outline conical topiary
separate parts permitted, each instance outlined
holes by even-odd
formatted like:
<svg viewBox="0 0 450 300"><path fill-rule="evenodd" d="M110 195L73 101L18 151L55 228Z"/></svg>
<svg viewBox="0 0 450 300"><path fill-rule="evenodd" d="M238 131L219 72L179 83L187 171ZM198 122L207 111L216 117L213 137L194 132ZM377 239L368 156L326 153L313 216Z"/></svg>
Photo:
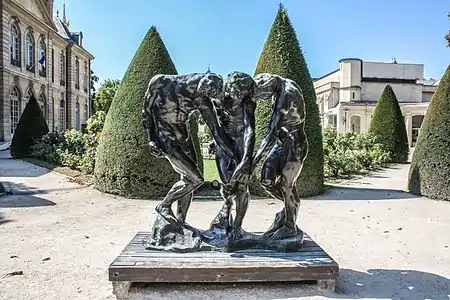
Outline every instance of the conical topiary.
<svg viewBox="0 0 450 300"><path fill-rule="evenodd" d="M378 100L372 116L369 132L375 135L385 150L389 152L392 162L402 163L407 161L409 149L408 140L405 122L398 101L394 92L390 85L386 85Z"/></svg>
<svg viewBox="0 0 450 300"><path fill-rule="evenodd" d="M158 74L177 74L177 71L163 42L155 27L151 27L143 40L129 65L127 70L116 93L106 118L100 141L97 150L94 178L95 186L99 191L131 197L151 199L165 195L178 177L169 163L165 158L157 158L151 155L142 124L142 116L143 100L148 84L152 77Z"/></svg>
<svg viewBox="0 0 450 300"><path fill-rule="evenodd" d="M320 123L319 109L316 103L316 96L312 80L295 32L285 9L280 3L278 13L273 23L256 68L255 75L262 73L269 73L276 74L294 81L299 85L303 92L306 109L306 119L305 128L309 145L309 151L302 170L297 182L297 186L298 192L301 197L306 197L321 194L324 189L324 163L322 137L322 131ZM256 119L256 147L260 144L267 131L271 109L271 103L263 101L257 102ZM253 185L252 193L257 193L258 189Z"/></svg>
<svg viewBox="0 0 450 300"><path fill-rule="evenodd" d="M23 158L31 155L31 147L34 143L36 141L49 132L48 126L42 111L34 96L31 96L20 118L14 133L11 143L11 156L15 158Z"/></svg>
<svg viewBox="0 0 450 300"><path fill-rule="evenodd" d="M422 195L433 199L446 200L450 201L450 65L449 65L430 103L423 121L418 139L413 155L409 173L408 188L411 193L418 195Z"/></svg>

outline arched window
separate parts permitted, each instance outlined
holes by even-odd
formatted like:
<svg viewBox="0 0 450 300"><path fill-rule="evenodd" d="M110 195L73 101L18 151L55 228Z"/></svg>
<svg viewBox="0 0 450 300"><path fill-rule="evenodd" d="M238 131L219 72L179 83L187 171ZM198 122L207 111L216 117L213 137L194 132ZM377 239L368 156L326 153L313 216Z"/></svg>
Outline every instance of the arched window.
<svg viewBox="0 0 450 300"><path fill-rule="evenodd" d="M48 106L46 102L45 95L42 93L39 98L39 105L44 116L45 120L48 120Z"/></svg>
<svg viewBox="0 0 450 300"><path fill-rule="evenodd" d="M21 107L20 106L20 95L19 91L17 87L13 87L10 92L10 111L11 127L10 131L12 135L13 134L16 128L20 118Z"/></svg>
<svg viewBox="0 0 450 300"><path fill-rule="evenodd" d="M61 50L60 55L60 83L61 85L65 85L65 67L66 63L65 60L66 60L65 56L64 51Z"/></svg>
<svg viewBox="0 0 450 300"><path fill-rule="evenodd" d="M80 130L80 106L78 96L76 97L75 114L75 129Z"/></svg>
<svg viewBox="0 0 450 300"><path fill-rule="evenodd" d="M88 66L87 61L84 61L84 65L83 78L84 78L83 83L83 88L86 93L88 90L88 79L89 81L88 76Z"/></svg>
<svg viewBox="0 0 450 300"><path fill-rule="evenodd" d="M39 75L45 77L46 75L46 46L44 41L43 38L40 40L39 47Z"/></svg>
<svg viewBox="0 0 450 300"><path fill-rule="evenodd" d="M79 64L79 60L77 56L75 59L74 75L75 77L75 88L78 89L80 88L79 82L80 84L80 79L79 74L80 76Z"/></svg>
<svg viewBox="0 0 450 300"><path fill-rule="evenodd" d="M34 70L34 41L29 31L26 35L25 47L26 63L26 69L29 71L33 72Z"/></svg>
<svg viewBox="0 0 450 300"><path fill-rule="evenodd" d="M17 25L12 23L10 33L10 44L11 64L20 67L20 33Z"/></svg>
<svg viewBox="0 0 450 300"><path fill-rule="evenodd" d="M87 99L84 103L84 116L83 120L84 118L84 120L85 125L88 119L88 103Z"/></svg>
<svg viewBox="0 0 450 300"><path fill-rule="evenodd" d="M65 119L65 106L64 95L62 92L61 97L60 104L60 108L59 112L60 112L59 118L60 124L60 128L62 131L65 130L66 126L64 125L66 124Z"/></svg>

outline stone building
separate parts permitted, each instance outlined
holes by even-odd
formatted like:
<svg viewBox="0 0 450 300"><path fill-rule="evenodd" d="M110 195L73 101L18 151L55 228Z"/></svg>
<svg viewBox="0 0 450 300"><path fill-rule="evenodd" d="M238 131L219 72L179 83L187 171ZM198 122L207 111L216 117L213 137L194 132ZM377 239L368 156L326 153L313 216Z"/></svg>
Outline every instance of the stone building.
<svg viewBox="0 0 450 300"><path fill-rule="evenodd" d="M321 115L322 127L334 127L340 132L367 132L376 103L386 85L391 85L399 102L406 123L409 145L414 146L425 114L432 97L437 88L438 80L424 79L424 64L407 64L397 63L394 59L391 63L375 62L368 62L355 58L346 58L339 61L339 68L319 78L314 79L314 86Z"/></svg>
<svg viewBox="0 0 450 300"><path fill-rule="evenodd" d="M53 0L0 0L0 38L2 42L0 61L0 141L7 141L11 139L20 117L30 96L34 96L40 104L50 130L60 131L70 128L81 129L83 125L90 116L90 79L91 61L95 58L83 46L83 33L70 31L64 8L62 20L57 11L57 16L53 16Z"/></svg>

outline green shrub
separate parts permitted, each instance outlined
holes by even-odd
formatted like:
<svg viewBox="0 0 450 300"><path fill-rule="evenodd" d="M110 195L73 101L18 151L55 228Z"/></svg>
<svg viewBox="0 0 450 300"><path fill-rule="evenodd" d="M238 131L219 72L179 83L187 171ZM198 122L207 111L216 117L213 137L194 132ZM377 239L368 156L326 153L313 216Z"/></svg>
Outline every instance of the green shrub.
<svg viewBox="0 0 450 300"><path fill-rule="evenodd" d="M178 177L167 160L163 158L157 158L151 155L142 124L142 116L143 100L148 84L152 77L158 74L177 74L176 69L164 44L155 27L151 27L131 61L113 100L107 115L97 151L94 173L94 182L97 189L104 192L122 195L128 197L153 198L165 195Z"/></svg>
<svg viewBox="0 0 450 300"><path fill-rule="evenodd" d="M409 173L408 188L412 194L421 195L434 199L445 200L450 200L450 65L449 65L430 103L422 124L418 140L413 155Z"/></svg>
<svg viewBox="0 0 450 300"><path fill-rule="evenodd" d="M62 134L54 133L49 133L45 135L32 146L32 157L57 165L65 166L75 170L79 170L87 174L92 174L94 169L95 163L96 148L98 143L98 134L87 135L75 130L71 129Z"/></svg>
<svg viewBox="0 0 450 300"><path fill-rule="evenodd" d="M88 119L86 129L88 134L94 134L101 133L103 129L104 124L106 117L106 112L102 111L98 111Z"/></svg>
<svg viewBox="0 0 450 300"><path fill-rule="evenodd" d="M329 178L337 178L357 173L366 170L371 170L384 165L389 161L389 153L383 150L382 146L374 135L370 134L339 133L334 129L326 129L323 131L323 142L325 166L325 176Z"/></svg>
<svg viewBox="0 0 450 300"><path fill-rule="evenodd" d="M409 149L406 127L402 113L394 91L390 85L386 85L386 86L381 94L373 113L372 120L370 126L369 132L376 136L386 151L389 152L393 162L402 163L407 161Z"/></svg>
<svg viewBox="0 0 450 300"><path fill-rule="evenodd" d="M49 130L43 114L34 96L31 96L21 116L18 124L15 130L11 143L11 155L15 158L21 158L31 156L31 148L33 144L43 136L49 132Z"/></svg>
<svg viewBox="0 0 450 300"><path fill-rule="evenodd" d="M302 170L297 182L297 188L300 196L305 197L317 195L323 192L324 188L324 161L322 139L322 132L320 122L319 111L316 101L316 96L312 80L295 32L284 7L281 3L277 15L273 23L256 68L255 75L262 73L269 73L276 74L295 81L302 89L305 101L306 111L306 119L305 128L309 146L309 152ZM271 109L271 103L263 101L259 101L257 105L256 114L256 147L258 147L267 131ZM252 184L252 192L259 195L261 191L259 185Z"/></svg>

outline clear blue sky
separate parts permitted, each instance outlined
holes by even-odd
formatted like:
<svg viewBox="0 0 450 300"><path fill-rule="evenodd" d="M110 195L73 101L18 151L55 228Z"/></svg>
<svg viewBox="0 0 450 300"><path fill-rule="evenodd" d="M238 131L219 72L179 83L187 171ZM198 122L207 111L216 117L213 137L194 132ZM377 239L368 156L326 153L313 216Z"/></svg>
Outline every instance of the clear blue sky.
<svg viewBox="0 0 450 300"><path fill-rule="evenodd" d="M179 73L202 72L211 64L211 70L224 76L230 72L237 70L253 74L260 54L278 8L279 0L224 0L220 1L190 0L66 0L66 14L71 23L70 28L74 31L83 30L84 45L95 57L93 69L100 79L115 78L121 79L141 40L152 25L156 26L166 45ZM373 1L351 0L283 0L294 27L312 76L318 77L338 68L338 60L345 57L356 57L369 61L390 61L394 55L398 62L424 63L426 77L440 78L450 62L450 48L446 47L444 36L450 28L447 14L450 10L449 0L420 1L416 0L379 0ZM55 13L59 7L61 16L63 0L55 0Z"/></svg>

